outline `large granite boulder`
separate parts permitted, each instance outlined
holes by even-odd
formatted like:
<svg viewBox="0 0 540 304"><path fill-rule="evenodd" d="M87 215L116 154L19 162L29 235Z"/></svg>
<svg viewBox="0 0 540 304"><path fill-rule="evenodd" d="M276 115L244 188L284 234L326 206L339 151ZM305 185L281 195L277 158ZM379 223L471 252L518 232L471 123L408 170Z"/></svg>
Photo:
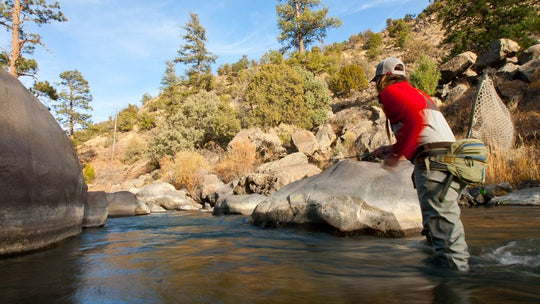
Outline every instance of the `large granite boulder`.
<svg viewBox="0 0 540 304"><path fill-rule="evenodd" d="M0 71L0 155L0 239L0 256L9 255L36 250L46 247L82 232L82 225L87 187L83 177L81 167L72 144L46 107L40 102L16 79L0 68Z"/></svg>
<svg viewBox="0 0 540 304"><path fill-rule="evenodd" d="M148 206L144 203L138 200L136 196L132 193L128 191L118 191L120 192L108 193L106 194L108 202L109 200L108 215L110 217L126 217L151 214L151 212Z"/></svg>
<svg viewBox="0 0 540 304"><path fill-rule="evenodd" d="M290 184L275 193L266 200L258 204L250 217L250 222L256 225L265 226L296 225L313 225L323 227L330 227L339 232L348 234L355 233L367 233L388 236L401 236L422 230L422 223L421 212L416 192L413 188L411 177L413 166L404 160L397 168L385 169L379 163L361 162L355 162L346 160L338 163L319 174Z"/></svg>
<svg viewBox="0 0 540 304"><path fill-rule="evenodd" d="M198 195L200 202L207 203L214 207L220 194L222 193L223 189L230 189L230 193L232 194L232 188L226 186L220 178L215 174L204 174L201 178L201 186L197 189Z"/></svg>
<svg viewBox="0 0 540 304"><path fill-rule="evenodd" d="M235 194L256 194L269 195L280 189L284 186L297 180L320 173L321 171L318 167L309 163L306 155L300 152L296 152L285 157L279 160L264 164L257 168L256 172L250 173L240 179L233 189Z"/></svg>
<svg viewBox="0 0 540 304"><path fill-rule="evenodd" d="M108 217L108 210L109 202L107 199L107 194L103 191L90 191L87 193L84 210L83 228L100 227L104 226Z"/></svg>
<svg viewBox="0 0 540 304"><path fill-rule="evenodd" d="M477 55L473 52L467 51L456 56L444 63L440 67L441 75L441 79L443 83L448 83L453 80L456 76L460 76L462 74L475 63L477 59Z"/></svg>
<svg viewBox="0 0 540 304"><path fill-rule="evenodd" d="M310 156L319 149L319 144L315 136L312 132L305 130L298 130L291 135L291 140L292 144L296 151L301 152L308 156Z"/></svg>
<svg viewBox="0 0 540 304"><path fill-rule="evenodd" d="M540 68L540 59L533 59L524 64L518 68L518 71L520 75L520 78L530 83L533 82L536 76L535 75Z"/></svg>
<svg viewBox="0 0 540 304"><path fill-rule="evenodd" d="M465 93L469 90L469 86L468 85L464 83L459 83L461 84L458 84L454 87L448 90L448 91L444 97L447 103L448 102L454 102L458 100L460 98L465 95Z"/></svg>
<svg viewBox="0 0 540 304"><path fill-rule="evenodd" d="M479 56L476 62L473 67L476 71L480 71L487 67L495 67L497 68L504 64L506 58L510 58L515 56L520 49L519 44L514 41L509 39L503 38L495 41L491 44L489 50L485 53Z"/></svg>
<svg viewBox="0 0 540 304"><path fill-rule="evenodd" d="M187 196L185 192L180 190L176 190L174 186L165 182L158 182L146 186L136 193L136 197L143 202L152 202L162 207L167 210L179 210L183 211L198 210L202 208L201 204L195 202L194 200Z"/></svg>
<svg viewBox="0 0 540 304"><path fill-rule="evenodd" d="M519 62L520 64L524 64L534 59L540 59L540 44L536 44L523 51L519 56Z"/></svg>
<svg viewBox="0 0 540 304"><path fill-rule="evenodd" d="M319 149L319 151L323 152L327 152L331 150L331 145L333 144L337 137L334 131L333 130L332 125L328 123L324 123L326 124L321 125L318 130L315 136L317 140Z"/></svg>

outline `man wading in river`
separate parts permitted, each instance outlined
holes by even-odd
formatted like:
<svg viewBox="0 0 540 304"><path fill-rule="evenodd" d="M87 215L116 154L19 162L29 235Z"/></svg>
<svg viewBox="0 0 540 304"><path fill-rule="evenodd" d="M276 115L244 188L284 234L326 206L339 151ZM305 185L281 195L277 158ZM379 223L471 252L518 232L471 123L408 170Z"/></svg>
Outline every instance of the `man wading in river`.
<svg viewBox="0 0 540 304"><path fill-rule="evenodd" d="M448 171L429 169L430 164L425 161L426 156L444 153L451 143L456 141L452 131L444 117L427 94L410 86L405 75L405 66L402 61L396 58L389 57L379 63L376 70L376 75L371 82L375 82L379 100L397 140L395 144L380 147L373 152L373 156L383 159L385 166L396 166L402 155L415 164L413 178L421 206L424 228L422 234L426 236L427 244L431 246L435 253L433 260L436 264L467 272L469 255L457 200L466 185L451 179L451 175ZM450 187L444 187L449 183Z"/></svg>

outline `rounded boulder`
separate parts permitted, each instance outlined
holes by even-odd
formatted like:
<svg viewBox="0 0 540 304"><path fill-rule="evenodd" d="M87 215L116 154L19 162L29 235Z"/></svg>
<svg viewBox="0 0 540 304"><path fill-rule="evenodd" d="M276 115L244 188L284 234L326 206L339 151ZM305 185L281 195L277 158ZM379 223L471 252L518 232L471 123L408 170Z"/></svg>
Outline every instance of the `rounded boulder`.
<svg viewBox="0 0 540 304"><path fill-rule="evenodd" d="M81 167L72 144L46 107L31 94L20 82L5 71L0 70L0 104L2 108L0 112L0 193L0 255L11 255L40 249L81 233L87 187L83 177Z"/></svg>

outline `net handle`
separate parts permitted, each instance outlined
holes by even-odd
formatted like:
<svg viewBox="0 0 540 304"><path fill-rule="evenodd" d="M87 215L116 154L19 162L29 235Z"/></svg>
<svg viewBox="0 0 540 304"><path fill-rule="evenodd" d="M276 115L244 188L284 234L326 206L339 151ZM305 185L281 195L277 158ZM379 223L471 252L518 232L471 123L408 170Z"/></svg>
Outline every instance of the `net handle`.
<svg viewBox="0 0 540 304"><path fill-rule="evenodd" d="M482 88L483 84L485 80L488 76L487 72L484 72L482 76L481 80L476 92L475 97L470 115L469 125L467 134L466 138L470 138L474 121L474 115L479 94Z"/></svg>

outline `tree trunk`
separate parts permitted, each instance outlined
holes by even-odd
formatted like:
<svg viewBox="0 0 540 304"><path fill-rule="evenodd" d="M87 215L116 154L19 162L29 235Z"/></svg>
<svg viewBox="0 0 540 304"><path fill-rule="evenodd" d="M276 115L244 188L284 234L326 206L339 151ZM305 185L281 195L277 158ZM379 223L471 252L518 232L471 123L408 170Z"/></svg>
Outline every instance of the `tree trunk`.
<svg viewBox="0 0 540 304"><path fill-rule="evenodd" d="M299 50L301 54L304 54L304 48L303 37L301 32L301 28L299 20L300 18L300 13L299 2L296 0L295 2L296 20L297 34L297 38L299 46Z"/></svg>
<svg viewBox="0 0 540 304"><path fill-rule="evenodd" d="M72 139L74 139L74 113L73 109L74 105L74 100L72 84L70 82L70 97L69 116L69 122L70 134L69 138Z"/></svg>
<svg viewBox="0 0 540 304"><path fill-rule="evenodd" d="M14 5L12 15L12 36L11 55L9 61L9 73L18 79L18 69L16 63L19 57L21 52L20 45L20 39L19 35L20 29L20 16L22 8L21 7L20 0L14 0Z"/></svg>

